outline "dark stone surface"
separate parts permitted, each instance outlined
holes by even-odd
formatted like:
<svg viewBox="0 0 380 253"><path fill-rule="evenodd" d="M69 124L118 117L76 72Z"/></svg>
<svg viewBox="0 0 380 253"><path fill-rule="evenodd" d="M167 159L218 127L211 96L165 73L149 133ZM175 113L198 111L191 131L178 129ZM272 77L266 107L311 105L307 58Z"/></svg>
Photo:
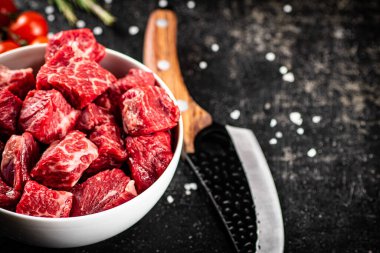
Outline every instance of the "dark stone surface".
<svg viewBox="0 0 380 253"><path fill-rule="evenodd" d="M380 77L380 1L375 1L262 1L196 1L195 9L189 9L184 1L170 1L178 14L179 24L178 45L181 65L185 80L194 98L219 122L253 129L266 156L276 184L283 212L285 228L285 247L287 252L378 252L380 248L380 228L379 224L380 204L380 141ZM232 248L204 192L200 188L189 195L185 194L184 184L197 181L187 165L181 162L173 181L164 196L148 215L130 229L109 240L87 247L63 250L50 250L30 247L0 236L0 252L106 252L229 252ZM149 14L156 6L156 1L114 1L110 8L119 20L116 29L104 28L104 33L97 38L106 46L141 60L142 56L143 31ZM70 28L56 12L54 22L50 23L51 32ZM45 1L18 1L24 9L32 7L44 12ZM286 66L294 75L295 79L293 83L284 81L279 71L280 66ZM80 13L90 29L101 24L90 14ZM290 112L300 112L303 122L300 127L289 121ZM141 32L131 37L127 28L132 25L138 26ZM268 143L279 130L283 135L274 146ZM229 114L236 109L241 112L240 118L234 121ZM267 61L264 55L271 51L277 56L273 61ZM219 52L213 52L210 47L214 42L220 45ZM291 13L285 13L282 7L289 3L292 7ZM312 147L317 151L315 157L310 157L306 154ZM199 61L207 61L207 69L199 69ZM322 116L320 123L313 123L312 116ZM271 118L277 120L276 127L270 127ZM303 136L296 132L298 127L305 129ZM169 204L166 198L173 195L174 202Z"/></svg>

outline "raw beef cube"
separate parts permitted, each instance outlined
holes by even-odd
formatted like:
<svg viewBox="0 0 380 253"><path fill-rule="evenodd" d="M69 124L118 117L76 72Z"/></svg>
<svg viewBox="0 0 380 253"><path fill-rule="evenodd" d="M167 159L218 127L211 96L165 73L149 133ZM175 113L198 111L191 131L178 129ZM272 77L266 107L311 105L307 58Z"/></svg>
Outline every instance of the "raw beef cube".
<svg viewBox="0 0 380 253"><path fill-rule="evenodd" d="M13 134L16 132L17 122L22 103L22 102L18 97L14 95L9 91L5 89L4 90L0 90L0 130L2 135L4 135L8 136Z"/></svg>
<svg viewBox="0 0 380 253"><path fill-rule="evenodd" d="M128 162L132 175L132 177L135 181L138 192L141 193L156 181L159 176L163 173L170 162L172 160L173 154L171 147L171 138L170 133L165 131L166 132L157 132L151 135L139 136L134 137L130 136L126 138L126 145L128 156Z"/></svg>
<svg viewBox="0 0 380 253"><path fill-rule="evenodd" d="M100 107L93 103L91 103L83 109L77 123L77 127L76 128L81 131L90 131L94 129L98 125L107 123L114 122L114 117L110 114L104 109Z"/></svg>
<svg viewBox="0 0 380 253"><path fill-rule="evenodd" d="M168 95L163 88L156 86L148 86L146 87L132 88L123 94L121 98L121 103L123 123L123 127L125 132L130 135L137 136L170 129L177 125L180 115L178 107L174 103L172 99Z"/></svg>
<svg viewBox="0 0 380 253"><path fill-rule="evenodd" d="M46 50L45 59L47 61L54 57L55 54L65 45L71 45L76 44L81 51L82 52L82 56L94 61L99 62L102 60L105 55L105 48L100 44L96 40L93 34L90 29L84 28L85 29L80 29L64 31L55 34L51 37L49 39L48 45Z"/></svg>
<svg viewBox="0 0 380 253"><path fill-rule="evenodd" d="M84 170L86 170L92 162L94 160L98 157L98 153L96 145L86 138L84 133L75 130L66 135L64 139L60 141L53 142L42 155L41 159L40 159L32 170L30 174L32 178L46 186L57 189L69 189L75 185L82 175Z"/></svg>
<svg viewBox="0 0 380 253"><path fill-rule="evenodd" d="M132 68L125 77L118 79L116 82L112 84L111 88L110 88L112 92L120 95L120 96L126 92L128 90L132 88L146 86L154 86L155 84L155 80L154 75L150 72L146 72L142 70L138 69Z"/></svg>
<svg viewBox="0 0 380 253"><path fill-rule="evenodd" d="M121 169L112 169L103 171L89 178L83 183L75 186L73 190L74 198L71 216L81 216L101 212L125 203L137 195L134 185L134 181L129 178Z"/></svg>
<svg viewBox="0 0 380 253"><path fill-rule="evenodd" d="M73 109L64 98L61 93L55 90L31 90L28 94L24 101L21 109L19 122L24 131L29 131L38 140L46 144L49 144L55 140L58 140L64 137L69 131L73 129L80 114L80 111Z"/></svg>
<svg viewBox="0 0 380 253"><path fill-rule="evenodd" d="M13 70L11 70L5 66L0 64L0 90L4 89L8 90L21 99L24 99L27 93L31 90L35 88L35 80L32 68Z"/></svg>
<svg viewBox="0 0 380 253"><path fill-rule="evenodd" d="M30 179L29 173L37 161L39 157L39 146L30 133L26 132L21 135L12 135L6 144L3 152L1 165L0 170L3 181L13 188L17 191L21 192L23 188L26 181Z"/></svg>
<svg viewBox="0 0 380 253"><path fill-rule="evenodd" d="M81 109L88 105L100 95L108 89L108 87L117 80L110 72L103 68L97 62L82 57L77 47L63 46L53 57L42 66L37 75L37 89L50 89L51 87L61 92L68 101L77 109Z"/></svg>
<svg viewBox="0 0 380 253"><path fill-rule="evenodd" d="M3 153L5 145L1 140L0 143L0 163L2 158L1 154Z"/></svg>
<svg viewBox="0 0 380 253"><path fill-rule="evenodd" d="M95 127L95 128L90 134L89 138L93 143L97 145L98 149L99 157L91 163L90 167L85 171L86 175L93 175L103 170L111 167L114 168L119 168L126 159L127 155L124 144L123 140L121 139L120 130L118 126L113 122L108 123L100 125Z"/></svg>
<svg viewBox="0 0 380 253"><path fill-rule="evenodd" d="M20 199L21 193L9 186L4 182L0 179L0 208L11 209L13 209L16 205L17 204L19 199Z"/></svg>
<svg viewBox="0 0 380 253"><path fill-rule="evenodd" d="M62 191L58 191L50 189L43 185L39 184L35 181L29 180L25 185L23 193L19 202L16 207L16 212L22 214L39 217L58 218L69 217L72 206L73 198L73 194L70 192Z"/></svg>

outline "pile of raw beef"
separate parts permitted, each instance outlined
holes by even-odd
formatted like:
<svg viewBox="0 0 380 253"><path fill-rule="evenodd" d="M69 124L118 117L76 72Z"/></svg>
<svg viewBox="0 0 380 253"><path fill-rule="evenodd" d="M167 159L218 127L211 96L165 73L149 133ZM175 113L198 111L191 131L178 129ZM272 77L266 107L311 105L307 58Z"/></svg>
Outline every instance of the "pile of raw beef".
<svg viewBox="0 0 380 253"><path fill-rule="evenodd" d="M65 217L86 215L103 211L127 202L152 185L165 170L173 157L172 139L170 130L178 124L179 116L178 108L162 87L157 86L153 74L137 69L131 69L127 75L119 79L98 64L105 55L105 48L96 41L89 29L79 29L57 33L49 41L45 56L45 63L34 78L32 68L12 70L0 65L0 150L2 154L0 173L0 207L23 214L42 217Z"/></svg>

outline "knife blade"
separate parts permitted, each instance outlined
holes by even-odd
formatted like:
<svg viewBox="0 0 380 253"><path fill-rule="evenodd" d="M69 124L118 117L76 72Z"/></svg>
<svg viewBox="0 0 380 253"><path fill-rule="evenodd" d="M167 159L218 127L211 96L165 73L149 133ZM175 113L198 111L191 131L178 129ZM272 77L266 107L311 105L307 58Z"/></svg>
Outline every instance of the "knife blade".
<svg viewBox="0 0 380 253"><path fill-rule="evenodd" d="M180 107L184 123L184 157L201 182L215 207L237 252L283 252L284 242L284 234L282 216L280 205L273 179L262 151L252 131L248 129L229 126L223 126L217 123L213 123L210 115L193 100L188 91L182 77L179 64L176 47L176 40L177 18L173 11L161 9L153 12L149 18L145 34L143 59L145 64L163 79L176 98Z"/></svg>

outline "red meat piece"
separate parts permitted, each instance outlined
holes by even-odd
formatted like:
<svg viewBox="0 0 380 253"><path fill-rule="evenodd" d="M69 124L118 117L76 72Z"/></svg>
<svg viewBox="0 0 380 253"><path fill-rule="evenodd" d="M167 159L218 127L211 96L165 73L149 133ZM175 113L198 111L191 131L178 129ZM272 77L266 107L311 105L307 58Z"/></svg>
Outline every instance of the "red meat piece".
<svg viewBox="0 0 380 253"><path fill-rule="evenodd" d="M0 143L0 163L2 158L1 154L3 153L5 145L1 140Z"/></svg>
<svg viewBox="0 0 380 253"><path fill-rule="evenodd" d="M91 103L83 109L77 123L77 127L76 128L81 131L90 131L94 129L98 125L107 123L114 122L114 117L111 115L104 109L100 107L93 103Z"/></svg>
<svg viewBox="0 0 380 253"><path fill-rule="evenodd" d="M3 156L0 169L1 175L5 183L14 188L14 190L21 192L23 188L26 181L30 179L28 174L37 161L39 156L39 146L30 133L26 132L21 135L12 135L6 144L4 149Z"/></svg>
<svg viewBox="0 0 380 253"><path fill-rule="evenodd" d="M155 79L153 74L149 72L146 72L142 70L133 68L129 70L128 74L124 77L118 80L111 85L109 89L95 100L96 104L104 108L112 114L116 116L116 117L120 115L120 110L119 105L120 97L128 90L135 87L148 86L155 86Z"/></svg>
<svg viewBox="0 0 380 253"><path fill-rule="evenodd" d="M98 149L99 157L92 162L90 166L85 172L86 175L93 175L101 171L110 167L115 168L119 168L126 159L127 155L123 140L121 139L120 130L114 121L109 123L100 125L95 127L95 128L91 133L89 137L90 140L97 145Z"/></svg>
<svg viewBox="0 0 380 253"><path fill-rule="evenodd" d="M118 79L116 82L112 84L111 88L110 88L112 92L120 95L120 96L128 90L132 88L146 86L154 86L155 84L155 80L154 75L150 72L146 72L142 70L134 68L132 68L125 77Z"/></svg>
<svg viewBox="0 0 380 253"><path fill-rule="evenodd" d="M31 90L35 88L35 80L32 68L13 70L11 70L5 66L0 64L0 90L6 89L8 90L21 99L24 99L27 93Z"/></svg>
<svg viewBox="0 0 380 253"><path fill-rule="evenodd" d="M174 103L172 99L168 95L163 88L156 86L149 86L145 87L132 88L125 92L121 98L122 105L121 106L122 110L123 126L125 132L130 135L137 136L170 129L177 125L180 115L178 107Z"/></svg>
<svg viewBox="0 0 380 253"><path fill-rule="evenodd" d="M99 62L102 60L105 55L105 47L99 44L96 40L93 34L90 29L84 28L85 29L80 29L64 31L55 34L51 37L49 39L48 45L46 50L45 59L47 61L54 57L55 54L61 50L64 45L71 45L76 44L81 51L82 56L94 61Z"/></svg>
<svg viewBox="0 0 380 253"><path fill-rule="evenodd" d="M53 88L60 91L69 102L77 109L81 109L88 105L100 95L108 89L108 87L117 80L110 72L103 68L96 62L83 57L75 44L71 46L64 45L54 56L42 66L37 75L37 89L48 89Z"/></svg>
<svg viewBox="0 0 380 253"><path fill-rule="evenodd" d="M20 192L19 192L15 190L0 179L0 208L11 209L13 209L16 205L21 196Z"/></svg>
<svg viewBox="0 0 380 253"><path fill-rule="evenodd" d="M23 193L19 202L16 207L16 212L22 214L39 217L57 218L68 217L70 213L72 205L73 199L73 194L69 192L52 190L43 185L39 184L36 182L29 180L25 185Z"/></svg>
<svg viewBox="0 0 380 253"><path fill-rule="evenodd" d="M173 155L171 147L171 137L169 132L165 131L166 132L157 132L151 135L139 136L134 137L130 136L126 138L126 145L128 156L128 163L132 174L132 178L135 180L137 189L140 194L142 192L155 182L164 171L172 159Z"/></svg>
<svg viewBox="0 0 380 253"><path fill-rule="evenodd" d="M58 140L65 136L69 131L73 129L80 114L80 111L73 109L66 101L60 92L53 90L31 90L28 94L24 101L21 109L19 122L24 131L29 131L38 140L46 144L49 144L55 140Z"/></svg>
<svg viewBox="0 0 380 253"><path fill-rule="evenodd" d="M8 136L14 134L16 131L17 124L17 120L19 116L20 108L21 110L22 101L16 96L9 91L5 89L0 91L0 128L1 134Z"/></svg>
<svg viewBox="0 0 380 253"><path fill-rule="evenodd" d="M30 174L32 178L48 187L59 189L69 189L75 185L82 175L84 170L86 170L92 162L94 160L98 157L98 153L96 145L86 138L84 133L77 131L71 131L63 140L59 141L53 142L43 154L41 158L32 170Z"/></svg>
<svg viewBox="0 0 380 253"><path fill-rule="evenodd" d="M103 171L89 178L83 183L75 186L73 190L74 198L71 216L78 216L96 213L107 210L122 204L137 196L137 194L134 185L134 181L129 178L121 169L112 169Z"/></svg>

